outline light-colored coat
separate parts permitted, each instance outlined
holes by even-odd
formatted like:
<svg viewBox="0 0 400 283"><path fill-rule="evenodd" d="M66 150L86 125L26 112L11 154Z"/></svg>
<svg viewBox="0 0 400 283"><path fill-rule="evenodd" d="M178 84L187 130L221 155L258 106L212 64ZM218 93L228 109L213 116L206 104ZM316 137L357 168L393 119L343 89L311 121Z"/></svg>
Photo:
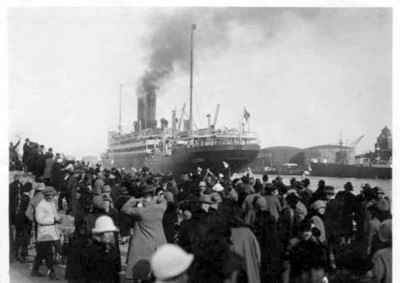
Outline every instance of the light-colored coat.
<svg viewBox="0 0 400 283"><path fill-rule="evenodd" d="M239 227L237 228L231 228L231 234L232 248L234 252L235 252L244 258L246 266L246 271L249 283L261 283L260 275L261 253L260 247L257 239L250 229L247 227Z"/></svg>
<svg viewBox="0 0 400 283"><path fill-rule="evenodd" d="M37 206L35 210L35 218L38 225L37 231L38 231L37 237L37 241L55 241L59 239L59 233L57 229L55 221L58 221L60 218L57 211L54 201L47 201L46 199L42 199Z"/></svg>
<svg viewBox="0 0 400 283"><path fill-rule="evenodd" d="M155 200L143 207L137 207L138 199L132 198L127 201L121 210L122 212L132 216L139 217L139 220L135 223L133 235L130 242L126 275L127 280L132 278L132 270L136 263L141 259L150 260L151 256L158 247L166 243L166 239L163 228L162 219L167 207L167 203L165 199L161 199L159 202Z"/></svg>

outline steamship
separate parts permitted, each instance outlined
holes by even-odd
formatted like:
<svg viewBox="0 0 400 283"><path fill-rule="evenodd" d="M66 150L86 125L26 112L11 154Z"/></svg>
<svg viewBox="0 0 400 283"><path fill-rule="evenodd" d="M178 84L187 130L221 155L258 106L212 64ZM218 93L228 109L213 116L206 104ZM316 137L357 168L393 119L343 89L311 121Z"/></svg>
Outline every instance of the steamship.
<svg viewBox="0 0 400 283"><path fill-rule="evenodd" d="M156 112L156 94L154 90L139 96L137 102L137 119L134 123L134 129L129 133L121 133L121 125L118 131L110 131L108 137L108 148L102 157L104 167L112 167L130 169L139 169L143 167L147 167L156 173L170 173L177 174L193 172L198 168L209 169L213 172L237 172L243 169L255 159L260 149L259 143L256 135L249 130L248 123L250 116L246 109L244 112L242 125L238 128L232 128L216 129L216 122L219 110L219 104L214 117L214 123L210 124L210 115L207 115L209 122L207 128L193 130L192 100L193 78L193 33L196 26L192 26L191 32L190 75L190 99L189 119L183 120L183 110L179 120L177 119L176 110L172 111L170 127L167 119L161 119L159 128L157 127Z"/></svg>

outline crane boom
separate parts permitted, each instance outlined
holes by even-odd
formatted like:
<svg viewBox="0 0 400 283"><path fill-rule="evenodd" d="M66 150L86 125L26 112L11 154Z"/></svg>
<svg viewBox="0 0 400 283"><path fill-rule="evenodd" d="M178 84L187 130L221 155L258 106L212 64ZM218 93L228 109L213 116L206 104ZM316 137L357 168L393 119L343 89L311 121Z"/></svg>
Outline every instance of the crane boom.
<svg viewBox="0 0 400 283"><path fill-rule="evenodd" d="M362 135L359 137L350 144L350 147L356 147L363 138L365 135Z"/></svg>

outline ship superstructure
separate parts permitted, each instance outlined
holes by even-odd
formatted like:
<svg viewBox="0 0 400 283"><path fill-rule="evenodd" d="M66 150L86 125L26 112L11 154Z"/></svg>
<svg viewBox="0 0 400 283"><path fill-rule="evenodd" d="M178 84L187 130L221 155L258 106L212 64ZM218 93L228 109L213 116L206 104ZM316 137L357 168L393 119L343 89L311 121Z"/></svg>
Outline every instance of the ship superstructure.
<svg viewBox="0 0 400 283"><path fill-rule="evenodd" d="M157 127L156 112L156 95L154 91L148 91L137 97L137 119L134 123L134 129L129 133L123 133L119 125L119 131L110 131L108 137L108 150L103 156L103 163L109 167L117 167L129 169L134 168L138 169L145 166L156 172L170 172L177 173L192 172L199 167L217 172L227 168L232 172L241 170L254 160L258 153L260 148L257 138L249 129L248 124L250 115L245 108L242 118L243 122L238 129L232 128L217 129L215 126L219 111L219 104L212 125L210 121L210 115L206 115L209 119L208 128L194 130L193 123L192 99L193 93L193 33L196 26L192 26L191 32L190 75L189 119L183 121L184 107L179 120L176 116L176 110L172 111L170 127L167 119L160 119L160 127Z"/></svg>

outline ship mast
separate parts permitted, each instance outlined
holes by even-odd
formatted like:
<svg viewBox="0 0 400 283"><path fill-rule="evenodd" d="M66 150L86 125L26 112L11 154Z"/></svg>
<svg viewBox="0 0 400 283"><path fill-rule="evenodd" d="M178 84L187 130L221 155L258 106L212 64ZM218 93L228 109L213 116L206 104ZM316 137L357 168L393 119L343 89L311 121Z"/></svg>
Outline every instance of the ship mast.
<svg viewBox="0 0 400 283"><path fill-rule="evenodd" d="M119 106L119 122L118 129L120 135L122 131L122 84L120 84L120 89Z"/></svg>
<svg viewBox="0 0 400 283"><path fill-rule="evenodd" d="M189 131L191 134L193 127L193 63L193 58L194 38L194 30L196 29L196 25L194 24L193 23L191 27L190 46L190 100L189 119Z"/></svg>

